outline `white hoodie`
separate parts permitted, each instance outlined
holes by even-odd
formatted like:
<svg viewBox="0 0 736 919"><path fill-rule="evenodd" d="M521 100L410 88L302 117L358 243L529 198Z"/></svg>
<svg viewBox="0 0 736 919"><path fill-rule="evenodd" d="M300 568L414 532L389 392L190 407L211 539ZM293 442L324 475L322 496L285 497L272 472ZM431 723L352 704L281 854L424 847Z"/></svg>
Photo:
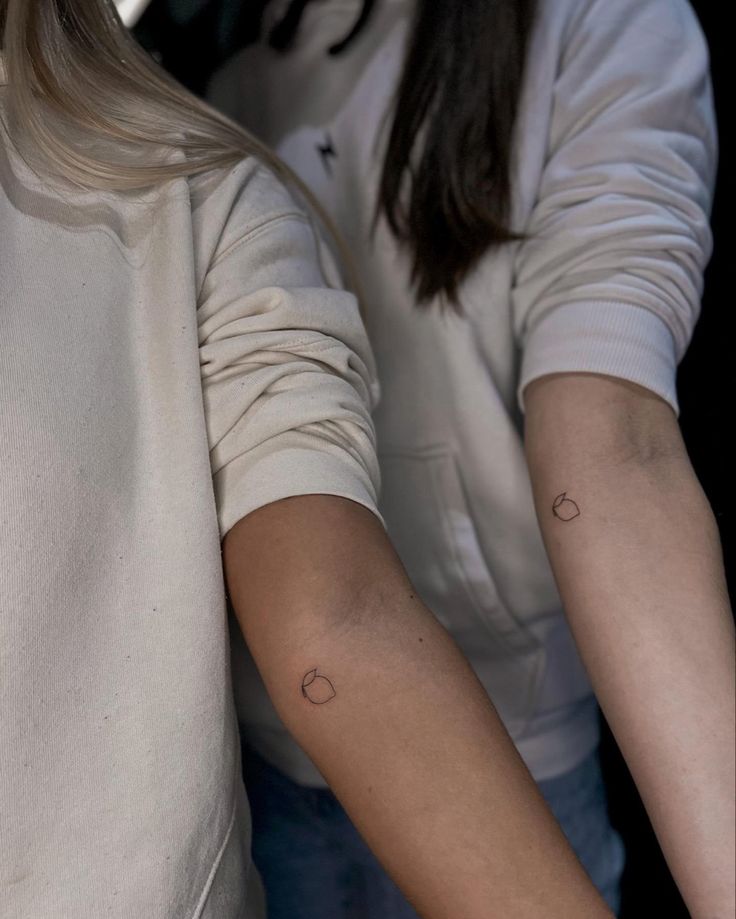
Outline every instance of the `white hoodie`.
<svg viewBox="0 0 736 919"><path fill-rule="evenodd" d="M692 10L684 0L542 0L529 51L514 148L512 227L528 238L489 253L460 289L464 316L415 308L408 259L383 223L370 235L387 126L402 66L413 4L410 0L380 0L366 28L343 55L329 56L326 49L349 31L361 7L360 0L325 0L309 4L294 47L283 55L262 44L242 51L213 81L211 99L266 140L305 179L334 218L355 256L366 297L366 322L377 361L383 400L375 416L383 485L381 508L391 536L421 596L459 642L486 687L534 775L540 780L568 771L584 758L597 743L597 713L588 681L570 635L537 524L523 450L523 389L529 382L546 374L575 371L610 375L648 387L676 408L675 373L698 316L703 268L710 252L709 213L715 168L715 136L706 47ZM236 679L250 703L241 717L246 738L268 759L299 781L317 784L321 778L281 727L240 647Z"/></svg>
<svg viewBox="0 0 736 919"><path fill-rule="evenodd" d="M57 188L27 172L0 126L0 817L0 917L8 919L263 919L259 882L250 862L250 825L240 769L240 751L229 669L229 644L219 539L241 518L262 505L290 495L325 493L345 496L375 510L377 473L370 416L371 358L353 297L326 287L311 226L280 184L253 160L191 181L179 178L143 195L87 193Z"/></svg>

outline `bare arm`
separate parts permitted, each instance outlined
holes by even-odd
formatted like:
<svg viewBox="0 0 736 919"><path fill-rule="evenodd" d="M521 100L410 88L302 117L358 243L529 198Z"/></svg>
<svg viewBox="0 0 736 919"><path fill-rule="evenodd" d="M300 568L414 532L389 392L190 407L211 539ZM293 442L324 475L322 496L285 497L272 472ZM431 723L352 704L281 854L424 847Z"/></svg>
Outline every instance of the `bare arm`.
<svg viewBox="0 0 736 919"><path fill-rule="evenodd" d="M224 554L229 590L240 623L278 712L301 746L312 757L372 848L425 919L539 919L593 919L610 915L574 857L472 671L441 626L418 601L379 523L369 511L345 499L314 495L275 502L247 516L225 537Z"/></svg>
<svg viewBox="0 0 736 919"><path fill-rule="evenodd" d="M690 465L673 412L665 402L641 388L606 377L581 374L545 376L526 387L526 445L540 524L571 626L604 711L633 774L673 874L695 919L730 919L734 914L734 642L717 529L711 510Z"/></svg>

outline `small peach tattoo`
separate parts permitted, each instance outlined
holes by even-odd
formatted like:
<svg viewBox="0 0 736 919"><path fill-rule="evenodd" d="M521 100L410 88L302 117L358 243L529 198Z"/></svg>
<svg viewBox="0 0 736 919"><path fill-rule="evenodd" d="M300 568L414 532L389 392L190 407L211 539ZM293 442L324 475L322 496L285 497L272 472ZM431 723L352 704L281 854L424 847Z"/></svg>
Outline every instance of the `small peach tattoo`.
<svg viewBox="0 0 736 919"><path fill-rule="evenodd" d="M332 683L327 677L317 674L317 668L311 670L304 676L301 687L302 695L312 703L320 705L328 702L335 697L336 692Z"/></svg>
<svg viewBox="0 0 736 919"><path fill-rule="evenodd" d="M580 510L575 501L567 497L566 492L563 492L555 498L552 509L554 516L563 521L569 521L580 515Z"/></svg>

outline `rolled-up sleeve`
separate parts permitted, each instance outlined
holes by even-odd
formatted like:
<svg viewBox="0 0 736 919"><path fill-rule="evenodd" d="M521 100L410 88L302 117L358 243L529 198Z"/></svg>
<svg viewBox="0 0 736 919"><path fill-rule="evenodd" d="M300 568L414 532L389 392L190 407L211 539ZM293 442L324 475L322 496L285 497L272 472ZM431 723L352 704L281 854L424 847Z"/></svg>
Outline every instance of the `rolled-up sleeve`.
<svg viewBox="0 0 736 919"><path fill-rule="evenodd" d="M320 263L325 254L308 220L295 209L267 216L235 239L226 237L227 246L217 253L205 277L198 310L201 371L211 462L221 534L255 509L282 498L317 493L346 497L375 511L379 477L370 411L375 392L371 354L354 297L328 286Z"/></svg>
<svg viewBox="0 0 736 919"><path fill-rule="evenodd" d="M523 354L518 395L523 410L523 389L534 379L556 372L590 372L622 378L655 391L677 411L676 368L690 341L699 312L703 272L712 247L708 220L716 165L716 143L706 45L694 15L685 0L586 0L570 26L554 87L547 155L535 204L518 251L512 300L516 336Z"/></svg>

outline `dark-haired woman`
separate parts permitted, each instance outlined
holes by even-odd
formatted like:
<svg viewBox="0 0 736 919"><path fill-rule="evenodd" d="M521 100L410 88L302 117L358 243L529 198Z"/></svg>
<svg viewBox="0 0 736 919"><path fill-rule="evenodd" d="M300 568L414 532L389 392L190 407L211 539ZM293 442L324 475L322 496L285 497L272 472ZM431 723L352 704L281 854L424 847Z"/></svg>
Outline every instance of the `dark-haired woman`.
<svg viewBox="0 0 736 919"><path fill-rule="evenodd" d="M689 464L676 421L675 371L697 318L702 272L711 246L708 221L716 151L706 48L692 11L684 0L332 0L271 3L260 44L245 50L212 83L212 99L273 145L330 211L355 255L384 396L376 416L383 483L382 508L393 540L420 594L466 652L591 877L615 908L623 853L607 818L597 759L597 695L633 773L675 877L694 917L724 917L733 914L733 638L715 522ZM266 705L244 723L256 812L255 852L271 895L272 917L413 916L373 865L307 758L291 743ZM244 657L238 663L238 683L256 693L253 671Z"/></svg>

